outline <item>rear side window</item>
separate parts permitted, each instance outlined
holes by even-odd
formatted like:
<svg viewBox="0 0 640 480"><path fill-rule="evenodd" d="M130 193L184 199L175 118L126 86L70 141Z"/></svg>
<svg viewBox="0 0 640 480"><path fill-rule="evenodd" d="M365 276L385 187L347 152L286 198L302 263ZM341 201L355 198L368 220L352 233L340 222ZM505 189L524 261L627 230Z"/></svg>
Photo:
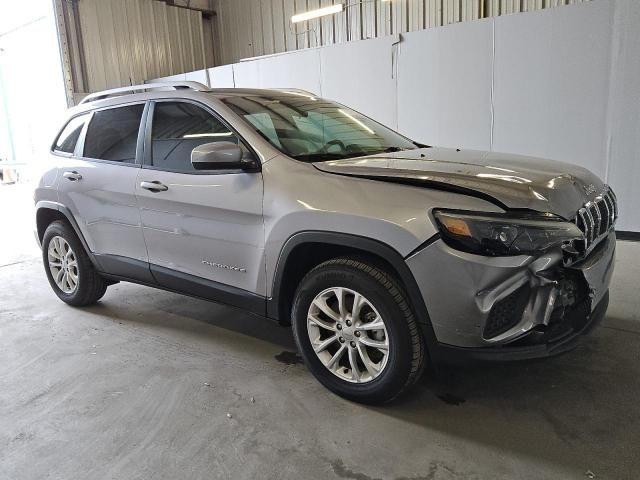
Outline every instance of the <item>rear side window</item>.
<svg viewBox="0 0 640 480"><path fill-rule="evenodd" d="M223 141L238 143L238 137L222 123L219 119L200 107L189 103L181 102L157 102L154 108L151 139L152 143L152 165L157 168L182 172L194 172L195 170L191 164L191 154L192 150L202 144Z"/></svg>
<svg viewBox="0 0 640 480"><path fill-rule="evenodd" d="M62 153L68 153L72 154L74 152L77 141L84 126L89 117L89 114L84 114L73 118L69 121L60 134L55 142L54 151Z"/></svg>
<svg viewBox="0 0 640 480"><path fill-rule="evenodd" d="M125 163L135 163L138 134L144 105L140 104L107 109L94 112L85 137L83 157L113 161Z"/></svg>

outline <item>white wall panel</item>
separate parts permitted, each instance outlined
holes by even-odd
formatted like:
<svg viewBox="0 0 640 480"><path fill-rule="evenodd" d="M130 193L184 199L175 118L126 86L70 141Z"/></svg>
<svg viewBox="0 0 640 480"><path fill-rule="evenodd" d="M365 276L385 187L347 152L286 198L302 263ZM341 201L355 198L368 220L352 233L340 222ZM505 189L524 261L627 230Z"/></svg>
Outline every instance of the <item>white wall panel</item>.
<svg viewBox="0 0 640 480"><path fill-rule="evenodd" d="M260 83L259 67L259 63L256 59L252 61L245 61L233 65L233 76L235 80L235 87L240 88L258 88Z"/></svg>
<svg viewBox="0 0 640 480"><path fill-rule="evenodd" d="M298 52L276 55L261 59L257 61L258 67L258 76L259 80L257 85L261 88L299 88L319 94L321 90L319 51L316 49L310 49Z"/></svg>
<svg viewBox="0 0 640 480"><path fill-rule="evenodd" d="M209 76L212 88L234 88L234 78L233 65L223 65L225 66L216 67L208 69L209 73Z"/></svg>
<svg viewBox="0 0 640 480"><path fill-rule="evenodd" d="M376 39L331 46L320 49L321 75L320 79L322 92L322 96L342 102L355 109L393 128L397 125L396 110L395 81L392 69L392 51L393 37L385 37Z"/></svg>
<svg viewBox="0 0 640 480"><path fill-rule="evenodd" d="M495 18L496 40L494 94L494 150L527 154L572 162L582 165L603 176L606 152L605 140L607 101L610 67L612 2L595 2L564 9L543 10L524 15Z"/></svg>
<svg viewBox="0 0 640 480"><path fill-rule="evenodd" d="M190 72L186 74L185 75L185 80L190 81L194 81L199 82L205 85L209 85L208 72L207 70L197 70L199 71Z"/></svg>
<svg viewBox="0 0 640 480"><path fill-rule="evenodd" d="M616 0L615 5L610 88L608 119L609 120L606 139L608 157L607 166L608 181L616 191L620 205L621 215L619 225L620 230L640 231L640 27L640 3L636 0Z"/></svg>
<svg viewBox="0 0 640 480"><path fill-rule="evenodd" d="M193 72L189 73L185 73L168 76L164 77L160 77L151 81L147 82L149 83L154 82L165 82L182 81L186 81L187 79L187 75L191 75L193 73L198 73L196 72Z"/></svg>
<svg viewBox="0 0 640 480"><path fill-rule="evenodd" d="M492 20L486 20L409 33L403 36L404 40L400 43L398 81L398 129L403 133L429 144L454 147L489 149L491 136Z"/></svg>
<svg viewBox="0 0 640 480"><path fill-rule="evenodd" d="M321 89L320 84L320 66L319 53L317 49L309 49L303 51L279 54L254 60L248 60L232 65L232 71L226 70L221 67L209 70L214 72L216 82L221 81L226 87L231 79L232 86L235 79L235 86L239 88L299 88L319 94Z"/></svg>

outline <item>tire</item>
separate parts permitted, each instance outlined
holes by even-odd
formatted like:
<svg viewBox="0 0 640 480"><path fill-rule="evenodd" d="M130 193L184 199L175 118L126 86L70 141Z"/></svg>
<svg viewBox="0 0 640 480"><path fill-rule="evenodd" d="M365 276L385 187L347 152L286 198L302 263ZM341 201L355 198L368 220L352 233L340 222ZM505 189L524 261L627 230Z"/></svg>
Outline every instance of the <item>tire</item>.
<svg viewBox="0 0 640 480"><path fill-rule="evenodd" d="M389 402L404 392L420 378L425 365L425 343L405 293L393 276L382 269L355 258L337 258L325 262L312 269L303 279L295 294L292 311L292 323L295 340L306 365L319 382L334 393L353 401L370 404ZM363 305L354 318L354 302ZM380 325L379 316L385 328L377 330L367 329ZM338 296L342 297L343 310L339 308ZM341 355L339 361L334 361L335 355ZM334 331L338 342L331 339ZM336 320L340 312L348 312ZM375 349L369 345L382 345ZM343 354L338 353L343 345ZM327 315L328 307L332 316Z"/></svg>
<svg viewBox="0 0 640 480"><path fill-rule="evenodd" d="M42 247L43 262L47 278L53 290L62 301L73 306L85 306L94 304L105 294L107 286L106 282L96 271L74 230L65 221L54 221L47 228L43 236ZM69 265L68 270L68 281L63 281L62 286L57 283L53 272L59 272L63 268L62 263L55 255L61 252L69 252L69 248L71 253L66 256L65 265ZM50 265L50 259L55 265L60 264L60 267ZM50 246L54 251L50 255ZM71 279L72 274L76 281Z"/></svg>

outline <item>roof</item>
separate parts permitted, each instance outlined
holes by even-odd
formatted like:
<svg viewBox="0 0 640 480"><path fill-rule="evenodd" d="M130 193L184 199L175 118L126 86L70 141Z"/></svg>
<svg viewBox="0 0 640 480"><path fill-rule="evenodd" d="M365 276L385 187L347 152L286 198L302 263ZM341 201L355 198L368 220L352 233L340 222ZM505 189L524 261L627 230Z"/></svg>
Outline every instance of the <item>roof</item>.
<svg viewBox="0 0 640 480"><path fill-rule="evenodd" d="M96 92L88 95L78 104L81 105L113 97L121 97L137 93L149 92L154 90L165 91L169 89L177 90L188 90L194 92L204 92L211 93L217 96L225 96L236 95L240 96L257 95L265 94L266 92L277 93L290 93L295 95L316 96L311 92L295 88L271 89L239 88L216 88L212 89L203 84L198 82L185 81L183 82L157 82L146 84L135 85Z"/></svg>

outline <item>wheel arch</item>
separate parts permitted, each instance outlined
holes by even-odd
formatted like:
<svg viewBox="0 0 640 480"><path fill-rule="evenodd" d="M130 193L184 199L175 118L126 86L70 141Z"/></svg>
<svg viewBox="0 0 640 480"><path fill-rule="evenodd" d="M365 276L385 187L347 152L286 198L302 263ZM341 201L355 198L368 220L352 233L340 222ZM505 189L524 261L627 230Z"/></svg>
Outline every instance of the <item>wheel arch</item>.
<svg viewBox="0 0 640 480"><path fill-rule="evenodd" d="M351 256L364 257L374 261L376 265L387 269L403 286L408 296L408 300L414 311L431 355L435 352L437 343L426 305L411 271L400 253L390 246L377 240L357 235L337 232L305 231L292 235L285 243L280 251L272 283L272 295L267 302L267 315L283 324L289 324L291 308L295 291L300 281L309 270L324 261L341 256Z"/></svg>
<svg viewBox="0 0 640 480"><path fill-rule="evenodd" d="M89 247L73 215L69 209L63 205L57 202L47 201L41 201L36 204L36 224L38 240L41 244L45 232L48 226L54 221L59 220L66 221L71 227L79 238L84 249L94 266L98 266L98 262Z"/></svg>

